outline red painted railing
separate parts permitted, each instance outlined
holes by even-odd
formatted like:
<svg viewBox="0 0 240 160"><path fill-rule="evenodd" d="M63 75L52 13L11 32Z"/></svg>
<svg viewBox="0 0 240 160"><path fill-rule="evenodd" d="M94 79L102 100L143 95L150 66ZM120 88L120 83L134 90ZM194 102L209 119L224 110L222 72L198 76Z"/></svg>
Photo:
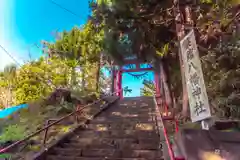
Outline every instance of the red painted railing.
<svg viewBox="0 0 240 160"><path fill-rule="evenodd" d="M162 112L161 114L162 109L164 109L166 113L166 107L162 104L164 103L159 104L158 102L158 98L159 99L162 97L158 97L154 96L154 98L153 96L156 108L156 113L157 117L158 125L161 125L161 127L158 126L160 130L160 127L163 131L164 136L166 144L167 144L168 149L168 153L171 160L175 160L174 154L172 149L171 144L169 140L168 135L166 128L164 124L164 120L174 120L170 117L167 117L167 119L164 119L163 114ZM168 109L167 112L168 114Z"/></svg>
<svg viewBox="0 0 240 160"><path fill-rule="evenodd" d="M51 127L68 118L71 116L76 115L78 113L82 113L84 109L98 103L102 101L108 97L112 95L114 95L118 93L123 91L123 89L117 91L113 93L111 93L111 94L100 99L90 104L84 106L80 109L73 112L57 120L54 120L54 122L50 124L49 124L43 128L33 133L22 140L16 142L2 149L0 149L0 154L5 153L21 144L27 141L31 138L39 134L44 131L46 132L44 133L46 133L44 137L46 138L47 134L47 130Z"/></svg>

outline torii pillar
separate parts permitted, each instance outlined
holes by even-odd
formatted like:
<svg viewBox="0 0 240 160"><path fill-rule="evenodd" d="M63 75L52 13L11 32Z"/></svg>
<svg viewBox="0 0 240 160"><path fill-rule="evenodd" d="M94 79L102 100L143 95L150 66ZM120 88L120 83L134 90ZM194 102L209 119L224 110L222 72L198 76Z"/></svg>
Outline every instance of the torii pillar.
<svg viewBox="0 0 240 160"><path fill-rule="evenodd" d="M156 96L160 96L160 86L159 81L160 83L160 77L159 73L155 71L154 74L154 80L155 84L154 82L155 86L155 90L156 88L155 92Z"/></svg>
<svg viewBox="0 0 240 160"><path fill-rule="evenodd" d="M123 97L123 91L121 91L119 90L123 90L122 89L122 73L121 69L118 70L113 72L114 76L114 91L118 93L117 94L120 98L121 100ZM119 91L120 91L121 92L117 92Z"/></svg>

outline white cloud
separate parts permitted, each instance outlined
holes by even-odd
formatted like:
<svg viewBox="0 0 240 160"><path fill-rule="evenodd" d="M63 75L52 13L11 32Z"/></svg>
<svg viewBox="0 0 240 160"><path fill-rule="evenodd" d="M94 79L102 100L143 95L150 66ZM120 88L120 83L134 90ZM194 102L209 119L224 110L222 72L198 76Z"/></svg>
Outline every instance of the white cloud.
<svg viewBox="0 0 240 160"><path fill-rule="evenodd" d="M0 0L0 8L1 12L0 17L0 44L21 64L24 62L19 58L21 54L21 51L23 54L23 50L20 49L17 45L16 39L14 40L15 36L14 38L11 33L14 32L10 29L14 28L12 25L12 17L11 17L13 9L12 10L13 5L13 1L11 0ZM15 63L13 59L7 54L6 55L5 51L0 48L0 70L1 70L7 65L13 63Z"/></svg>

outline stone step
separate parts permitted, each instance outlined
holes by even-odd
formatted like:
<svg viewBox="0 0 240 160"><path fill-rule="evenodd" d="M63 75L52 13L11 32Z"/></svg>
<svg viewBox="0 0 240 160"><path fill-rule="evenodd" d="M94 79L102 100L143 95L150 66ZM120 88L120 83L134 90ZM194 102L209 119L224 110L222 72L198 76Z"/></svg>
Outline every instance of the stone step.
<svg viewBox="0 0 240 160"><path fill-rule="evenodd" d="M96 157L101 158L99 157L105 158L103 157L122 158L147 158L151 159L158 158L162 158L162 154L160 151L154 150L129 150L122 149L124 150L112 149L82 149L67 148L63 148L55 147L51 153L51 155L56 154L54 155L62 156L85 157Z"/></svg>
<svg viewBox="0 0 240 160"><path fill-rule="evenodd" d="M144 158L151 159L162 158L162 153L160 151L154 150L131 150L127 149L129 150L123 150L122 153L122 157L131 158Z"/></svg>
<svg viewBox="0 0 240 160"><path fill-rule="evenodd" d="M123 123L134 122L149 123L155 123L155 117L150 117L142 119L137 118L139 117L135 118L128 118L114 117L110 118L112 119L105 117L98 117L94 118L91 122L92 123L102 123L106 122L107 123L109 122L114 123L112 122L117 123Z"/></svg>
<svg viewBox="0 0 240 160"><path fill-rule="evenodd" d="M89 124L126 124L124 123L129 124L135 125L139 123L149 124L153 125L153 124L155 125L156 124L155 121L145 121L135 120L135 121L123 119L117 119L116 121L112 121L105 119L99 119L97 120L96 119L92 120Z"/></svg>
<svg viewBox="0 0 240 160"><path fill-rule="evenodd" d="M81 144L82 143L71 141L73 142L68 143L64 143L60 146L58 147L64 148L73 147L79 149L100 149L98 148L105 149L120 149L141 150L154 150L161 149L162 144L155 142L151 144L150 142L146 142L145 144L141 142L140 144L132 143L126 144L128 143L118 143L114 141L111 143L104 142L102 143L93 143L85 144L87 143Z"/></svg>
<svg viewBox="0 0 240 160"><path fill-rule="evenodd" d="M121 111L121 112L105 113L102 115L98 117L111 117L109 118L113 117L117 117L121 118L122 117L126 118L139 117L152 117L156 115L155 113L146 111L142 112L144 111Z"/></svg>
<svg viewBox="0 0 240 160"><path fill-rule="evenodd" d="M136 106L121 106L121 108L120 106L118 110L113 110L116 111L120 112L123 111L143 111L147 112L150 111L154 111L155 109L155 107L151 106L146 106L142 107Z"/></svg>
<svg viewBox="0 0 240 160"><path fill-rule="evenodd" d="M108 130L124 130L128 129L135 130L155 130L155 125L150 123L136 123L131 124L131 122L127 123L119 123L115 124L117 123L107 124L88 124L87 127L88 129L99 130L103 130L101 129Z"/></svg>
<svg viewBox="0 0 240 160"><path fill-rule="evenodd" d="M60 147L64 148L68 147L80 149L87 148L108 148L123 149L127 148L130 149L149 150L155 150L159 148L159 144L157 140L156 142L156 139L122 139L104 138L80 138L78 139L69 141L60 145Z"/></svg>
<svg viewBox="0 0 240 160"><path fill-rule="evenodd" d="M153 107L142 107L134 106L132 107L122 107L117 110L111 111L114 112L123 112L127 111L132 112L130 111L137 112L147 112L151 111L154 112L155 110L155 108Z"/></svg>
<svg viewBox="0 0 240 160"><path fill-rule="evenodd" d="M79 137L74 137L72 138L68 141L64 142L67 143L77 143L75 142L80 143L91 144L93 141L93 143L98 142L110 142L115 141L117 143L132 143L143 144L145 143L150 144L148 143L153 144L158 144L158 140L157 142L156 139L152 138L140 137L142 138L133 137L135 138L110 138L94 137L87 138Z"/></svg>
<svg viewBox="0 0 240 160"><path fill-rule="evenodd" d="M50 155L66 156L80 156L82 155L82 151L81 149L71 148L65 148L55 147L50 151L49 152Z"/></svg>
<svg viewBox="0 0 240 160"><path fill-rule="evenodd" d="M135 150L133 149L140 150L156 150L160 148L158 144L117 144L119 143L113 144L115 143L111 144L112 143L106 144L96 143L88 144L88 145L80 143L65 143L60 145L62 146L60 147L65 148L72 148L91 149L89 148L96 149L94 148L111 149L113 148L118 149L128 149Z"/></svg>
<svg viewBox="0 0 240 160"><path fill-rule="evenodd" d="M98 137L105 138L138 138L138 139L142 137L142 138L151 139L158 139L159 137L156 131L150 131L132 130L110 130L112 131L107 130L97 131L89 130L85 130L83 131L79 131L74 134L77 136L72 137L72 139L81 138L79 137L90 138Z"/></svg>
<svg viewBox="0 0 240 160"><path fill-rule="evenodd" d="M49 156L48 156L46 160L163 160L163 158L156 158L152 159L146 158L148 159L144 158L106 158L108 157L102 158L86 157L77 157L67 156L63 156L51 155Z"/></svg>
<svg viewBox="0 0 240 160"><path fill-rule="evenodd" d="M102 160L102 158L95 158L85 157L81 157L67 156L52 155L48 155L46 160Z"/></svg>
<svg viewBox="0 0 240 160"><path fill-rule="evenodd" d="M138 121L154 121L154 118L156 117L152 116L148 116L144 115L146 116L132 115L120 116L116 116L110 115L112 116L105 116L107 117L100 116L95 118L94 121L96 120L98 120L96 121L101 120L116 121L123 120Z"/></svg>
<svg viewBox="0 0 240 160"><path fill-rule="evenodd" d="M121 156L121 152L119 150L113 149L83 149L82 154L82 156L89 157L110 157L117 158Z"/></svg>
<svg viewBox="0 0 240 160"><path fill-rule="evenodd" d="M142 107L144 108L136 107L122 107L117 109L111 110L110 109L106 112L102 114L106 114L117 113L121 112L119 113L128 112L132 112L143 113L147 112L145 113L151 112L155 112L155 108L151 107Z"/></svg>
<svg viewBox="0 0 240 160"><path fill-rule="evenodd" d="M135 114L133 113L143 115L147 113L152 113L156 112L152 109L131 109L133 108L127 109L129 108L123 108L125 109L120 109L116 111L112 111L104 112L100 115L106 116L104 115L114 115L129 114Z"/></svg>
<svg viewBox="0 0 240 160"><path fill-rule="evenodd" d="M150 103L150 101L144 101L146 102L142 101L141 102L138 100L135 100L131 101L124 101L126 102L123 101L120 103L119 104L120 107L132 107L130 106L144 107L151 106Z"/></svg>
<svg viewBox="0 0 240 160"><path fill-rule="evenodd" d="M118 113L114 115L112 114L108 116L100 116L103 117L114 118L112 119L117 118L128 118L126 119L138 118L140 121L142 117L143 119L155 117L155 114L151 113L141 113L143 114L135 113Z"/></svg>

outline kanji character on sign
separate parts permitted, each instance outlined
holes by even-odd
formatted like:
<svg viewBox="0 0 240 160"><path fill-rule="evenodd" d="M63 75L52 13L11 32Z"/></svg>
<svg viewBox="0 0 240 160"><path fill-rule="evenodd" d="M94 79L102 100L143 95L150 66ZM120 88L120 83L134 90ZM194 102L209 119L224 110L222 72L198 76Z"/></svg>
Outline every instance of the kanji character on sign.
<svg viewBox="0 0 240 160"><path fill-rule="evenodd" d="M192 60L194 56L193 52L193 48L191 46L187 51L187 61L188 61Z"/></svg>
<svg viewBox="0 0 240 160"><path fill-rule="evenodd" d="M188 66L189 70L188 70L190 74L191 68L194 68L196 71L197 67L192 63L194 62L190 62L189 64L188 62Z"/></svg>
<svg viewBox="0 0 240 160"><path fill-rule="evenodd" d="M195 96L200 96L201 92L201 88L198 86L194 86L192 89L192 95Z"/></svg>
<svg viewBox="0 0 240 160"><path fill-rule="evenodd" d="M195 85L199 85L199 82L200 78L196 72L191 75L190 76L190 80L191 84Z"/></svg>
<svg viewBox="0 0 240 160"><path fill-rule="evenodd" d="M185 49L190 48L188 47L192 45L189 37L183 42L183 45Z"/></svg>
<svg viewBox="0 0 240 160"><path fill-rule="evenodd" d="M192 75L190 75L190 81L192 88L192 95L195 96L199 96L201 93L201 88L199 82L200 84L200 78L196 72Z"/></svg>
<svg viewBox="0 0 240 160"><path fill-rule="evenodd" d="M205 110L204 105L202 101L200 100L195 102L197 103L196 104L194 110L195 108L195 113L196 113L198 117L199 115L200 114L206 111L206 108Z"/></svg>

